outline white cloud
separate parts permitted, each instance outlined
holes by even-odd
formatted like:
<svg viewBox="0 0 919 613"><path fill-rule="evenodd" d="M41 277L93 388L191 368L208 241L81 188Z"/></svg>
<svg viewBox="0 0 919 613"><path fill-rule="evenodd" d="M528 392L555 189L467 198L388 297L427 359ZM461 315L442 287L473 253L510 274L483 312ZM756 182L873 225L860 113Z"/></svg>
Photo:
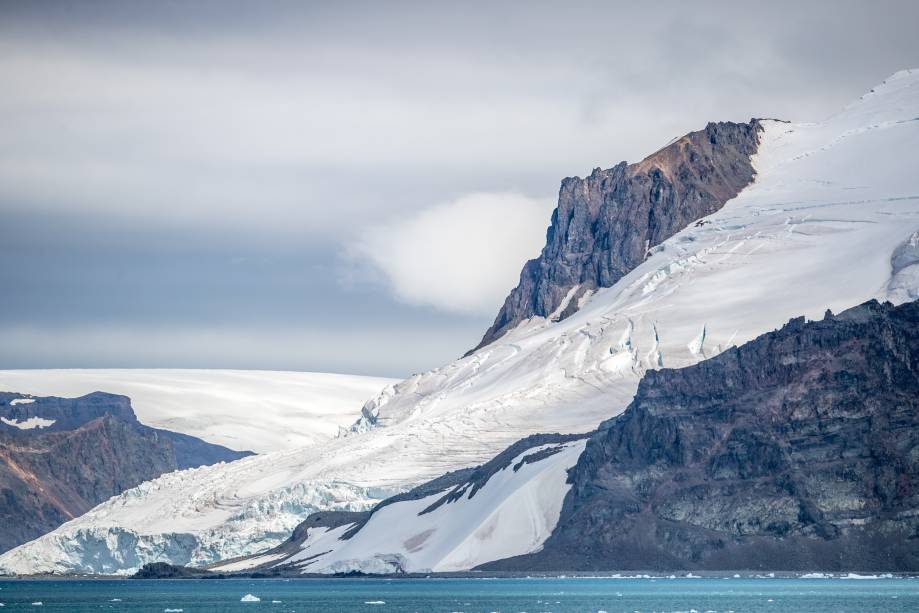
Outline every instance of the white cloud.
<svg viewBox="0 0 919 613"><path fill-rule="evenodd" d="M350 253L381 271L397 297L406 302L433 306L443 310L459 313L493 315L517 280L523 263L539 254L554 204L551 198L530 198L517 193L498 193L475 193L424 210L410 217L366 230L360 241L351 245Z"/></svg>

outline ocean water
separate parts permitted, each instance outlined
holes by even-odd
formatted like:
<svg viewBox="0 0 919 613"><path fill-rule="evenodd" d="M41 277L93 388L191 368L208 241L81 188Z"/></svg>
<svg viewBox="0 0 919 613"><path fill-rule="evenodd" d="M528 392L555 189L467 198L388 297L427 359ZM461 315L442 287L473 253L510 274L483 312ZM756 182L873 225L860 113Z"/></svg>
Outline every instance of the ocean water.
<svg viewBox="0 0 919 613"><path fill-rule="evenodd" d="M905 578L858 579L719 578L680 578L602 578L394 579L192 580L0 580L0 598L4 611L66 611L71 613L117 611L144 612L216 612L379 613L517 613L720 612L820 613L825 612L919 612L919 579ZM257 602L241 602L247 593L261 599Z"/></svg>

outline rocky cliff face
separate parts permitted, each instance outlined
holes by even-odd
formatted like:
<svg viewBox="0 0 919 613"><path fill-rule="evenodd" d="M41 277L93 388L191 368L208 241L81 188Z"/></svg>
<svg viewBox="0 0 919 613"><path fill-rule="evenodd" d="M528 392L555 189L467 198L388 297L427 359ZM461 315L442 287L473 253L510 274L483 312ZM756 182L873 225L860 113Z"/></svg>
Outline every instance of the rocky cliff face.
<svg viewBox="0 0 919 613"><path fill-rule="evenodd" d="M620 416L601 425L570 474L573 485L566 498L559 523L541 552L488 565L499 569L628 569L919 570L919 302L896 306L871 302L820 321L793 320L783 328L687 369L648 371L631 406Z"/></svg>
<svg viewBox="0 0 919 613"><path fill-rule="evenodd" d="M724 122L708 124L704 130L690 133L638 163L629 165L623 162L608 170L597 169L587 178L568 178L562 182L557 207L553 214L544 249L539 257L526 263L521 273L519 284L508 296L495 321L476 349L492 342L526 318L536 316L564 318L577 310L579 298L593 289L611 286L645 259L648 249L659 244L693 222L718 210L752 181L755 173L750 159L757 149L761 128L757 120L744 124Z"/></svg>
<svg viewBox="0 0 919 613"><path fill-rule="evenodd" d="M46 533L114 495L170 471L222 461L231 461L249 454L206 443L193 437L147 427L137 421L127 397L97 392L80 398L33 398L11 393L0 393L0 552Z"/></svg>

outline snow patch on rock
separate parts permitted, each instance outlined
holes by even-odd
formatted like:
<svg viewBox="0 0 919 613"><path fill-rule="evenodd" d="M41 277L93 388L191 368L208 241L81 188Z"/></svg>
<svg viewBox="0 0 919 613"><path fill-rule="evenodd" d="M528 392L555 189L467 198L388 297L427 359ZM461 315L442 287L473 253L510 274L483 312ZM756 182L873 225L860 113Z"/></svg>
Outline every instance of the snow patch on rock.
<svg viewBox="0 0 919 613"><path fill-rule="evenodd" d="M13 427L24 430L48 428L57 421L53 419L47 419L39 417L31 417L21 420L15 419L9 419L4 417L0 417L0 422Z"/></svg>

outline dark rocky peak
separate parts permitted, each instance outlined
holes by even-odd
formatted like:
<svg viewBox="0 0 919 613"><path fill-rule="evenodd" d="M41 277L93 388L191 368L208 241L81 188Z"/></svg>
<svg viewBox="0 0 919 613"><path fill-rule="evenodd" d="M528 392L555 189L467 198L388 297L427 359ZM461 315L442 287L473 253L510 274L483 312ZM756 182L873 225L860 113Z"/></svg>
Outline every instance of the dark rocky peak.
<svg viewBox="0 0 919 613"><path fill-rule="evenodd" d="M19 439L36 438L49 433L75 431L104 418L110 418L118 420L139 433L154 432L161 438L168 440L173 450L177 468L183 469L238 459L253 454L248 451L235 451L219 445L207 443L195 437L181 433L151 428L138 421L129 397L105 392L93 392L77 398L41 397L9 392L0 392L0 432Z"/></svg>
<svg viewBox="0 0 919 613"><path fill-rule="evenodd" d="M595 169L588 178L572 177L562 181L558 201L541 255L523 266L518 286L511 291L493 324L476 349L492 342L527 318L536 316L564 318L576 311L581 297L591 290L611 286L645 259L649 250L697 220L715 212L753 181L755 173L750 158L757 150L761 128L757 119L746 123L710 123L702 130L685 135L640 162L628 165L625 161L607 170Z"/></svg>
<svg viewBox="0 0 919 613"><path fill-rule="evenodd" d="M21 430L35 433L74 430L104 415L110 415L131 423L138 423L129 399L125 396L100 392L95 392L76 398L48 397L38 397L16 393L0 392L0 417L4 418L0 423L0 430L14 431ZM26 429L18 428L14 424L31 420L40 419L44 425Z"/></svg>

